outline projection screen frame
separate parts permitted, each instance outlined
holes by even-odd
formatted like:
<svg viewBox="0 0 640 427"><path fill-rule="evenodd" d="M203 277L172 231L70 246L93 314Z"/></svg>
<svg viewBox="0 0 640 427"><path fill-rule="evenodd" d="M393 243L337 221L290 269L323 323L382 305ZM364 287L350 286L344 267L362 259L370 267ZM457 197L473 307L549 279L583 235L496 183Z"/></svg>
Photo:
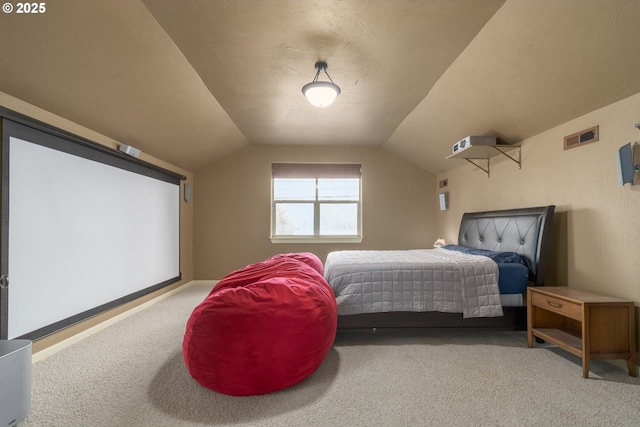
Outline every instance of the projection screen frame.
<svg viewBox="0 0 640 427"><path fill-rule="evenodd" d="M2 218L0 232L0 339L8 339L8 320L10 281L9 262L9 147L10 137L20 138L36 144L76 156L102 163L113 167L170 183L178 185L178 196L176 203L180 204L181 181L186 180L185 176L137 158L125 154L119 151L0 106L0 132L2 136L1 164L2 186ZM169 279L76 314L15 338L28 339L39 339L145 295L181 280L182 276L180 269L180 252L178 248L178 276ZM41 131L64 142L60 145L53 146L38 136ZM178 206L178 218L181 210Z"/></svg>

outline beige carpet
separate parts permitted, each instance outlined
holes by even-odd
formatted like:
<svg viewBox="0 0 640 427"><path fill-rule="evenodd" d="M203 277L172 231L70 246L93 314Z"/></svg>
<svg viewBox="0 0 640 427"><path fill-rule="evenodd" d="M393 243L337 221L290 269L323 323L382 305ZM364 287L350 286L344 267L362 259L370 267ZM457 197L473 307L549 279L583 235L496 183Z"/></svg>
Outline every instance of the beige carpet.
<svg viewBox="0 0 640 427"><path fill-rule="evenodd" d="M552 346L538 344L532 349L527 348L525 334L521 332L443 331L415 333L339 336L324 363L310 378L284 391L262 396L234 397L219 394L199 386L188 374L182 361L181 344L185 324L193 309L209 291L210 286L194 285L33 365L33 398L31 414L20 426L194 426L217 425L282 426L514 426L542 425L573 426L638 425L640 418L640 380L606 362L593 362L590 379L583 379L580 360Z"/></svg>

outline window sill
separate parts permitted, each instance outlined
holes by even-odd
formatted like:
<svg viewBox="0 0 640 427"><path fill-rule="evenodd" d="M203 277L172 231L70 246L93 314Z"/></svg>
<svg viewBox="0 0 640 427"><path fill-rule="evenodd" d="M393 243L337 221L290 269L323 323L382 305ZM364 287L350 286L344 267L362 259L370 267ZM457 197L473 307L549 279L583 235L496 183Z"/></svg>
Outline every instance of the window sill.
<svg viewBox="0 0 640 427"><path fill-rule="evenodd" d="M329 243L361 243L363 239L361 236L348 236L318 237L306 237L271 237L270 240L271 242L276 244L285 243Z"/></svg>

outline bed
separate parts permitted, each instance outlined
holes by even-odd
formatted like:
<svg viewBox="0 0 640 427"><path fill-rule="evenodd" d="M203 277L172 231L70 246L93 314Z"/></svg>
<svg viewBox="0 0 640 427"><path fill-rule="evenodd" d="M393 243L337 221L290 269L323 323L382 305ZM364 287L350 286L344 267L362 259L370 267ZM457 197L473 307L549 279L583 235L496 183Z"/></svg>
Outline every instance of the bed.
<svg viewBox="0 0 640 427"><path fill-rule="evenodd" d="M507 330L526 330L526 302L522 299L527 286L542 286L549 247L551 225L555 206L549 206L469 213L464 214L461 220L457 245L448 245L441 248L385 251L365 251L351 250L330 252L326 258L324 276L334 291L338 307L338 330L369 330L374 332L398 328L485 328Z"/></svg>

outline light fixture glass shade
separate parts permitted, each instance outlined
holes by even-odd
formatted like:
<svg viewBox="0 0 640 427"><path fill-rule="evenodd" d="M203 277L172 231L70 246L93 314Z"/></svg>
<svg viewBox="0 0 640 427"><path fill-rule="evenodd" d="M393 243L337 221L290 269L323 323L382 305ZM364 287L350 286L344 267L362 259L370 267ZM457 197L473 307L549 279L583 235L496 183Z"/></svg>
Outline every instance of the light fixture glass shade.
<svg viewBox="0 0 640 427"><path fill-rule="evenodd" d="M302 87L302 92L311 104L317 107L325 107L332 104L341 91L339 87L333 81L327 72L327 66L326 62L317 62L315 65L317 72L312 82L307 84ZM330 81L318 81L321 72L324 72L327 77Z"/></svg>
<svg viewBox="0 0 640 427"><path fill-rule="evenodd" d="M340 88L336 85L334 83L321 81L314 81L316 82L309 83L302 87L302 92L311 104L317 107L325 107L333 103L336 98L340 93Z"/></svg>

